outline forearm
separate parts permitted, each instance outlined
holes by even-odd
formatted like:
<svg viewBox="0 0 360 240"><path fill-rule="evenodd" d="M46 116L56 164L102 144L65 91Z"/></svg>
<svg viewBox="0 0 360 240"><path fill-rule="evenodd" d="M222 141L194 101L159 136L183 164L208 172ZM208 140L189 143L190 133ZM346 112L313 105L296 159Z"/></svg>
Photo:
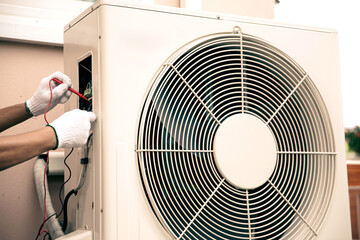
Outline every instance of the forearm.
<svg viewBox="0 0 360 240"><path fill-rule="evenodd" d="M11 127L28 119L31 117L29 113L27 111L24 103L20 104L18 104L1 109L0 110L0 132L1 132Z"/></svg>
<svg viewBox="0 0 360 240"><path fill-rule="evenodd" d="M56 137L54 130L50 127L46 127L32 132L30 132L14 136L4 137L0 137L0 171L18 164L30 159L42 153L52 149L56 146L57 142Z"/></svg>

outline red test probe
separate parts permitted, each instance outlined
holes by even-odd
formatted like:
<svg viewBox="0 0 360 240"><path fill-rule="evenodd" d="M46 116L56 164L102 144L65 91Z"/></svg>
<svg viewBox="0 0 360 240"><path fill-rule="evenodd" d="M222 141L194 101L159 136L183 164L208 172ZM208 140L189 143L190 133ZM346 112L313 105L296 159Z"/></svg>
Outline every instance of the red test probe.
<svg viewBox="0 0 360 240"><path fill-rule="evenodd" d="M72 92L85 100L89 101L88 100L84 95L83 95L77 91L70 87L67 89ZM59 80L55 78L51 79L59 84L63 84L64 83Z"/></svg>

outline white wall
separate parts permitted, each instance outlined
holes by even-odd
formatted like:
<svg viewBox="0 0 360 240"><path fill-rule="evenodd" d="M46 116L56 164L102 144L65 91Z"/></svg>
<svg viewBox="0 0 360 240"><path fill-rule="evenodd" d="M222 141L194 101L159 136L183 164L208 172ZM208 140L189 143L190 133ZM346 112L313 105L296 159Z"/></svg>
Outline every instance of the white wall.
<svg viewBox="0 0 360 240"><path fill-rule="evenodd" d="M19 103L24 103L36 90L41 79L58 70L63 71L63 53L61 47L55 47L7 41L0 41L0 108ZM39 227L42 222L42 216L35 190L33 175L33 165L36 159L33 159L24 163L5 170L0 172L0 239L6 240L19 239L35 239ZM0 133L0 137L9 135L13 135L41 128L45 126L45 122L42 116L31 119L5 131ZM63 106L59 105L50 112L47 117L50 123L63 113ZM55 206L58 205L58 188L53 190L55 194L53 198Z"/></svg>

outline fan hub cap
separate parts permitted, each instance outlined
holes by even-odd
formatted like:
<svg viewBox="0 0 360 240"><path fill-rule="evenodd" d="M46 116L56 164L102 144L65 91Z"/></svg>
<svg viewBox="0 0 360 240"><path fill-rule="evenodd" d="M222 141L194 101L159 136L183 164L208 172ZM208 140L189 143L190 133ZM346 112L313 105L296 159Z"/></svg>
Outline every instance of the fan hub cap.
<svg viewBox="0 0 360 240"><path fill-rule="evenodd" d="M269 179L275 168L276 162L276 146L273 135L265 123L255 116L248 114L237 114L228 118L222 123L215 136L214 149L215 162L223 177L237 188L252 189L259 187Z"/></svg>

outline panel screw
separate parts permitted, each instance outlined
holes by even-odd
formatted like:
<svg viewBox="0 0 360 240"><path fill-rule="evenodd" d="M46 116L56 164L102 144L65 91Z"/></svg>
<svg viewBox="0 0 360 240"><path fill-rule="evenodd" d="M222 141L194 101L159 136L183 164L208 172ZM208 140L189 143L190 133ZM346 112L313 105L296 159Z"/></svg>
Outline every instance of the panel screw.
<svg viewBox="0 0 360 240"><path fill-rule="evenodd" d="M235 26L233 29L233 33L236 34L240 34L241 32L241 28L239 26Z"/></svg>

